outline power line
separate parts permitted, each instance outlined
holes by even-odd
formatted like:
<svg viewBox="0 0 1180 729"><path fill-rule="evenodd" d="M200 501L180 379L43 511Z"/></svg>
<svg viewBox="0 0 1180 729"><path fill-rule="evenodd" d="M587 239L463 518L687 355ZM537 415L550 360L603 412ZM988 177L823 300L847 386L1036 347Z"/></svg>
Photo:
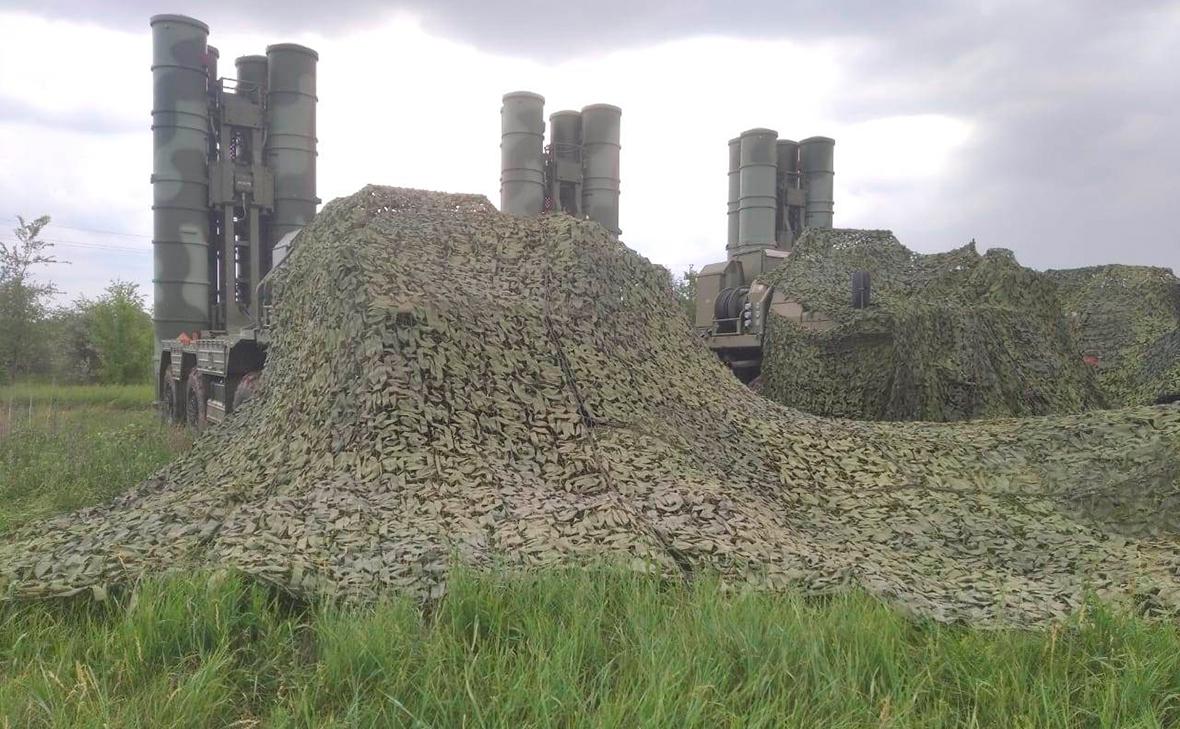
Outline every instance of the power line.
<svg viewBox="0 0 1180 729"><path fill-rule="evenodd" d="M74 242L52 241L47 240L46 242L61 246L88 249L102 250L120 253L132 253L142 255L150 252L151 249L114 246L99 244L91 244Z"/></svg>
<svg viewBox="0 0 1180 729"><path fill-rule="evenodd" d="M41 238L40 240L55 246L61 246L103 250L131 253L142 254L148 253L151 249L147 248L136 248L124 246L115 246L104 244L57 240L53 239ZM10 245L18 245L17 241L9 240L4 240L3 242Z"/></svg>
<svg viewBox="0 0 1180 729"><path fill-rule="evenodd" d="M50 225L57 228L63 228L83 232L107 235L114 235L146 239L150 240L151 236L141 234L115 231L103 230L79 227L55 223L51 221Z"/></svg>

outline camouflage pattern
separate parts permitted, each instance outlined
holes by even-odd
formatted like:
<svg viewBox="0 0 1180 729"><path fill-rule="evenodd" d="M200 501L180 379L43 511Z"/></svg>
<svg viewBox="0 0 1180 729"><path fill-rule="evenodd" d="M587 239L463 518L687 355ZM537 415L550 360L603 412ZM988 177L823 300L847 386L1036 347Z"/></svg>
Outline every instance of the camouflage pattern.
<svg viewBox="0 0 1180 729"><path fill-rule="evenodd" d="M519 91L504 94L501 112L502 137L501 142L501 211L513 215L529 216L541 213L544 208L545 188L544 173L544 138L543 97L532 92Z"/></svg>
<svg viewBox="0 0 1180 729"><path fill-rule="evenodd" d="M1096 370L1099 381L1110 402L1118 406L1149 404L1158 401L1169 401L1180 392L1180 282L1170 269L1144 266L1106 265L1085 268L1049 271L1047 275L1058 285L1070 328L1082 353Z"/></svg>
<svg viewBox="0 0 1180 729"><path fill-rule="evenodd" d="M595 104L582 108L582 123L583 195L582 210L592 220L599 223L614 235L619 236L620 157L620 134L621 108L607 104Z"/></svg>
<svg viewBox="0 0 1180 729"><path fill-rule="evenodd" d="M500 214L482 197L371 187L325 206L277 274L274 336L260 392L235 415L202 435L191 452L111 503L22 527L0 537L0 593L15 597L62 595L134 581L144 574L204 567L237 569L296 593L370 602L394 591L426 598L441 595L455 560L480 568L535 567L611 560L676 578L717 572L731 588L791 589L814 595L861 588L917 616L985 625L1043 625L1083 608L1092 594L1152 615L1174 615L1180 601L1180 408L1169 406L975 423L870 423L820 418L776 405L740 384L690 330L668 284L667 272L620 244L599 225L562 215L519 217Z"/></svg>
<svg viewBox="0 0 1180 729"><path fill-rule="evenodd" d="M271 216L268 249L288 233L307 225L315 215L318 201L316 194L316 64L319 56L314 50L295 44L276 44L267 47L267 125L266 161L274 176L274 208Z"/></svg>
<svg viewBox="0 0 1180 729"><path fill-rule="evenodd" d="M1098 382L1070 334L1057 287L1046 274L1021 267L1009 251L994 248L981 255L972 244L948 252L924 255L911 252L887 231L812 228L803 235L788 258L764 282L794 306L778 305L784 316L771 311L763 340L762 393L775 401L819 415L860 419L941 421L1081 412L1106 405ZM872 283L872 306L854 309L849 287L856 272L867 272ZM818 328L812 323L821 314L830 325Z"/></svg>
<svg viewBox="0 0 1180 729"><path fill-rule="evenodd" d="M210 283L209 270L208 154L210 121L208 116L207 87L208 71L207 26L194 19L176 15L156 15L151 20L153 43L153 106L152 117L153 143L153 197L154 303L153 318L157 340L177 337L181 332L205 329L209 326Z"/></svg>

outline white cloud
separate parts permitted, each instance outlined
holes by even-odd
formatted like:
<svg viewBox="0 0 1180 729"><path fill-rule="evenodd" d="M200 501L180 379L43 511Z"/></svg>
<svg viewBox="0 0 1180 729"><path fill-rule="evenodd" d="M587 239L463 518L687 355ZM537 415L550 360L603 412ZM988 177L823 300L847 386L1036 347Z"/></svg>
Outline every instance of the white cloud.
<svg viewBox="0 0 1180 729"><path fill-rule="evenodd" d="M837 139L837 219L842 226L892 229L906 241L909 229L927 227L935 217L943 220L962 213L962 207L947 211L944 198L930 193L941 181L956 173L954 161L971 139L972 123L942 114L887 117L844 126L837 125L833 132ZM959 242L943 242L942 249Z"/></svg>
<svg viewBox="0 0 1180 729"><path fill-rule="evenodd" d="M49 20L24 14L2 14L0 25L4 30L4 42L0 44L0 96L18 99L50 112L83 111L147 125L143 104L150 105L151 85L142 81L149 78L151 42L149 33L136 34L116 31L94 25L61 20ZM137 77L142 83L132 83Z"/></svg>
<svg viewBox="0 0 1180 729"><path fill-rule="evenodd" d="M524 88L547 96L547 113L604 101L623 107L621 224L626 242L654 261L678 270L724 257L727 140L749 127L768 126L793 139L821 134L836 137L837 224L904 227L909 216L928 214L926 189L953 172L955 155L972 133L969 120L924 113L841 124L833 109L858 88L842 61L860 52L856 41L803 43L698 37L641 48L590 55L554 65L494 55L426 33L412 17L398 16L344 37L261 37L214 26L210 41L221 50L221 75L232 75L232 59L280 41L301 41L319 50L319 193L326 200L374 183L482 193L498 204L500 95ZM121 237L50 227L49 238L91 245L143 248L142 261L123 251L79 247L59 249L75 266L52 274L70 294L95 294L112 276L132 277L150 294L150 36L145 17L143 33L133 34L16 14L0 14L7 42L0 45L0 104L18 99L45 111L121 120L142 131L117 134L48 128L43 124L0 122L0 193L10 213L51 213L64 225L132 234Z"/></svg>

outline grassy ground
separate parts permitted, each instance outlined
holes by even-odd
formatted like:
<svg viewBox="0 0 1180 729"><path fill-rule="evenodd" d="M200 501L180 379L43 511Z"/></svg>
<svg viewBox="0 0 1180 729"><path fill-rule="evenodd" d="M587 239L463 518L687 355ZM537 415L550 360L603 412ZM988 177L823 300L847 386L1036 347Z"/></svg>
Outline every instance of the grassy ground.
<svg viewBox="0 0 1180 729"><path fill-rule="evenodd" d="M605 567L596 571L485 575L459 573L445 598L427 609L399 599L363 610L296 602L234 574L177 575L124 589L102 604L86 598L38 603L0 603L0 727L475 727L1043 727L1167 727L1180 725L1180 630L1173 624L1151 624L1098 607L1051 632L982 631L910 621L872 598L854 594L820 601L792 595L728 594L707 578L693 584L669 583ZM69 394L41 400L0 429L0 524L12 525L39 514L101 499L138 479L185 445L184 437L157 425L144 400L134 409L68 403L88 398Z"/></svg>
<svg viewBox="0 0 1180 729"><path fill-rule="evenodd" d="M35 385L0 388L0 533L30 519L103 501L152 473L190 442L185 432L163 426L151 406L151 387L60 387Z"/></svg>
<svg viewBox="0 0 1180 729"><path fill-rule="evenodd" d="M0 716L11 727L53 726L494 727L1169 727L1180 722L1180 637L1172 627L1151 627L1097 610L1076 625L1045 633L983 632L911 622L874 600L854 595L823 601L759 594L725 596L708 579L692 586L671 585L616 570L507 576L461 575L429 617L411 603L396 601L365 611L291 605L265 589L235 577L189 577L141 585L136 593L99 607L87 601L0 607Z"/></svg>
<svg viewBox="0 0 1180 729"><path fill-rule="evenodd" d="M138 385L90 385L68 386L38 383L22 383L0 387L0 405L5 416L33 406L53 406L72 407L82 405L89 405L112 409L122 409L143 410L149 406L155 396L151 384Z"/></svg>

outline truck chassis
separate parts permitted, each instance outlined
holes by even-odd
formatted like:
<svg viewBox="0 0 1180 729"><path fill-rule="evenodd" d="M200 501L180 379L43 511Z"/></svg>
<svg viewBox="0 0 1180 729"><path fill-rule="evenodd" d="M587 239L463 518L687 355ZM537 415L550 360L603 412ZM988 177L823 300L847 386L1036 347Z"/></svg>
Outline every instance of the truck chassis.
<svg viewBox="0 0 1180 729"><path fill-rule="evenodd" d="M264 338L230 338L223 333L209 332L199 338L187 341L178 339L163 340L158 362L157 392L159 409L164 420L174 424L184 424L199 431L209 423L221 422L231 412L255 393L258 376L265 362L266 342Z"/></svg>

